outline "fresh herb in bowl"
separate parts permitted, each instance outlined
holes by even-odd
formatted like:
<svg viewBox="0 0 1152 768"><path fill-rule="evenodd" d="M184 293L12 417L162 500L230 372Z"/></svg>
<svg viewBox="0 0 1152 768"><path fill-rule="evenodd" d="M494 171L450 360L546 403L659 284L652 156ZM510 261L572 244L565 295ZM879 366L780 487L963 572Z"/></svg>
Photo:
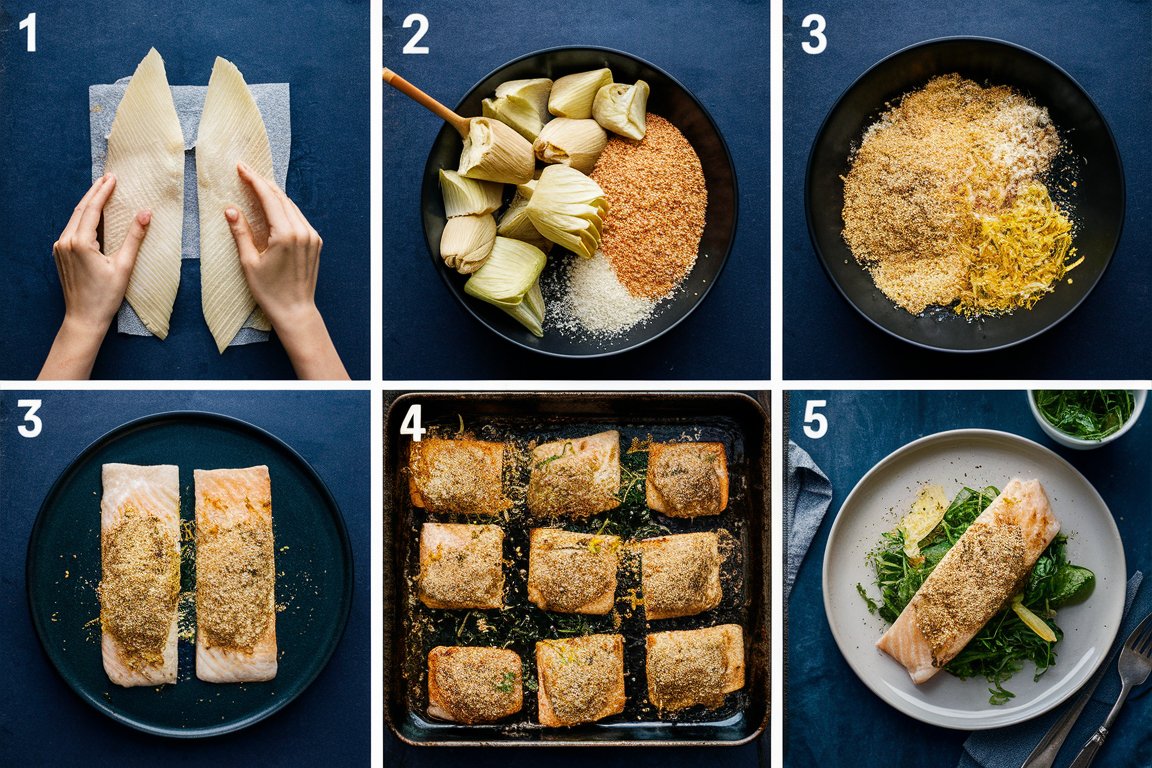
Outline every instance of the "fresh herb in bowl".
<svg viewBox="0 0 1152 768"><path fill-rule="evenodd" d="M1056 662L1055 646L1064 634L1054 622L1057 608L1085 597L1092 589L1096 578L1091 570L1069 563L1066 553L1067 537L1060 533L1042 553L1030 573L1021 594L990 620L944 669L959 678L984 677L993 687L989 689L991 704L1000 705L1015 697L1002 684L1022 669L1025 660L1035 664L1034 681ZM876 573L879 600L872 599L861 583L856 588L870 610L893 624L939 562L983 510L1000 494L997 488L989 486L979 490L964 487L926 533L923 525L929 504L923 491L909 514L895 530L885 533L879 547L868 555Z"/></svg>
<svg viewBox="0 0 1152 768"><path fill-rule="evenodd" d="M1120 430L1133 414L1134 396L1130 390L1037 390L1032 394L1038 410L1047 422L1061 432L1074 438L1089 441L1100 441Z"/></svg>

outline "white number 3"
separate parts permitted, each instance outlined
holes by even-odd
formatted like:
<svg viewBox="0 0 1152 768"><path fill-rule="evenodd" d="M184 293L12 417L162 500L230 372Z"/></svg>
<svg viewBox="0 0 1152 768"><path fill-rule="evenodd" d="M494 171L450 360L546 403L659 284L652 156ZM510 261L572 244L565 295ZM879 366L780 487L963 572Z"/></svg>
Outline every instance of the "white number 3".
<svg viewBox="0 0 1152 768"><path fill-rule="evenodd" d="M24 418L25 424L18 425L18 431L21 436L25 438L35 438L41 433L43 424L40 417L36 415L39 408L41 407L42 401L38 399L30 399L28 400L18 400L18 407L28 409Z"/></svg>
<svg viewBox="0 0 1152 768"><path fill-rule="evenodd" d="M817 42L804 41L801 46L805 52L813 55L822 53L827 48L827 39L823 33L826 28L826 22L823 16L819 14L809 14L804 19L801 26L806 29L811 28L809 34Z"/></svg>

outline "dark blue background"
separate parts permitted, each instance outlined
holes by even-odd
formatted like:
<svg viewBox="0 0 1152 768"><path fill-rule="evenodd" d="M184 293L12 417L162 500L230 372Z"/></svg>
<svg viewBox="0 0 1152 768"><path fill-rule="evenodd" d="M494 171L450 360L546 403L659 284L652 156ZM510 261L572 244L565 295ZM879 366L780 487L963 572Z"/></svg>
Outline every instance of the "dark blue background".
<svg viewBox="0 0 1152 768"><path fill-rule="evenodd" d="M1152 148L1147 141L1150 115L1147 85L1152 79L1151 5L1147 2L1106 2L1102 0L969 0L957 3L912 3L904 0L804 3L785 2L784 255L784 374L788 379L1065 378L1148 378L1151 356L1129 354L1129 349L1148 349L1152 343L1148 308L1152 298L1152 264L1147 255L1152 234L1148 186L1152 175ZM840 296L819 264L805 224L803 197L806 161L819 125L844 90L877 61L904 47L931 38L953 35L982 35L1007 40L1032 49L1064 68L1091 95L1115 134L1127 181L1127 204L1123 235L1111 266L1090 296L1069 318L1037 339L1005 351L969 356L921 350L875 329ZM819 55L804 54L800 44L810 38L800 22L812 11L825 15L829 47Z"/></svg>
<svg viewBox="0 0 1152 768"><path fill-rule="evenodd" d="M1109 505L1123 540L1128 571L1143 570L1146 580L1152 573L1152 539L1148 500L1152 495L1152 421L1147 412L1131 431L1111 444L1088 452L1059 448L1044 436L1033 418L1023 392L840 392L790 392L788 429L792 440L807 450L833 483L832 505L802 565L788 603L785 744L786 761L793 765L836 765L844 754L853 755L852 765L863 768L903 765L915 755L928 756L924 765L956 766L967 733L925 725L882 703L853 673L835 644L826 620L821 589L823 553L835 514L855 483L882 458L910 441L932 433L957 428L991 428L1017 434L1054 449L1085 475ZM1152 696L1129 702L1102 753L1098 765L1126 765L1121 756L1132 753L1135 744L1152 737ZM829 430L825 437L815 441L804 435L801 424L808 399L825 399Z"/></svg>
<svg viewBox="0 0 1152 768"><path fill-rule="evenodd" d="M98 392L3 393L0 397L0 527L0 623L4 635L0 651L0 764L8 766L61 765L173 766L280 765L367 765L370 754L370 579L369 394L362 392ZM173 740L142 734L105 717L78 698L60 678L41 649L28 613L24 569L29 534L40 505L56 478L85 447L110 430L138 417L173 410L203 410L238 417L279 437L310 463L333 494L346 522L354 556L354 596L346 631L329 664L299 698L266 720L236 733L204 740ZM42 399L43 434L31 440L16 434L24 412L15 403L26 396Z"/></svg>
<svg viewBox="0 0 1152 768"><path fill-rule="evenodd" d="M557 45L597 45L623 50L650 61L682 82L709 110L730 148L741 194L737 237L724 271L705 301L680 326L639 350L605 359L568 361L549 358L516 347L478 324L448 291L430 261L420 218L420 183L426 158L441 124L436 117L390 87L384 86L384 378L421 379L603 378L608 379L756 379L769 377L768 238L768 56L769 10L766 0L720 0L705 5L693 0L578 0L540 5L506 0L480 3L430 0L419 4L385 4L384 63L439 100L454 105L488 73L522 54ZM400 27L411 11L424 12L431 24L421 44L430 47L429 55L401 55L414 30Z"/></svg>
<svg viewBox="0 0 1152 768"><path fill-rule="evenodd" d="M217 54L237 63L248 82L290 82L291 91L292 149L286 191L325 240L316 301L351 377L369 377L369 70L369 14L367 1L303 0L287 4L273 0L202 0L191 4L172 0L123 0L105 4L6 2L0 8L0 153L4 167L0 185L0 321L5 333L0 379L33 379L37 375L63 317L63 298L50 249L91 181L87 86L129 76L151 46L163 55L170 84L206 84ZM92 373L95 378L192 379L270 379L295 377L279 341L231 348L220 356L201 314L199 261L185 260L168 340L109 333ZM33 9L37 14L37 53L25 52L26 33L17 29L19 21Z"/></svg>

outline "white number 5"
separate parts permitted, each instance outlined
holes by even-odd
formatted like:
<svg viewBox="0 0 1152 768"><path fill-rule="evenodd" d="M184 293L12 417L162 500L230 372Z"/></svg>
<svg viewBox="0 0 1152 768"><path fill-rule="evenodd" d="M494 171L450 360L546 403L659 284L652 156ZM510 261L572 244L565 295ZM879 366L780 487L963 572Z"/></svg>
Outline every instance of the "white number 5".
<svg viewBox="0 0 1152 768"><path fill-rule="evenodd" d="M813 43L805 40L802 44L802 48L806 53L815 55L823 52L827 46L827 40L824 34L826 27L826 22L823 16L819 14L809 14L804 19L801 26L806 29L810 29L809 35L817 41Z"/></svg>
<svg viewBox="0 0 1152 768"><path fill-rule="evenodd" d="M803 430L806 436L813 439L818 439L823 437L827 433L828 425L828 421L825 415L816 412L816 408L824 408L827 404L827 400L807 400L806 405Z"/></svg>
<svg viewBox="0 0 1152 768"><path fill-rule="evenodd" d="M24 418L25 424L18 425L18 431L21 436L25 438L35 438L42 432L42 420L36 414L41 406L42 401L38 399L30 399L28 400L18 400L18 407L28 409Z"/></svg>

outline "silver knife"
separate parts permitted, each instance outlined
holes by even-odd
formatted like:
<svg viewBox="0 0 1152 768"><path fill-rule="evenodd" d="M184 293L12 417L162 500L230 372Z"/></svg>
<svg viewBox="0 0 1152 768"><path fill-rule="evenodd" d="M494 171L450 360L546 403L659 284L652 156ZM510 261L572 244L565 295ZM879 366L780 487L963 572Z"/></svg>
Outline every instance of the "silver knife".
<svg viewBox="0 0 1152 768"><path fill-rule="evenodd" d="M1062 717L1058 719L1021 766L1021 768L1051 768L1064 742L1110 666L1108 662L1113 654L1109 654L1089 681L1083 693Z"/></svg>

